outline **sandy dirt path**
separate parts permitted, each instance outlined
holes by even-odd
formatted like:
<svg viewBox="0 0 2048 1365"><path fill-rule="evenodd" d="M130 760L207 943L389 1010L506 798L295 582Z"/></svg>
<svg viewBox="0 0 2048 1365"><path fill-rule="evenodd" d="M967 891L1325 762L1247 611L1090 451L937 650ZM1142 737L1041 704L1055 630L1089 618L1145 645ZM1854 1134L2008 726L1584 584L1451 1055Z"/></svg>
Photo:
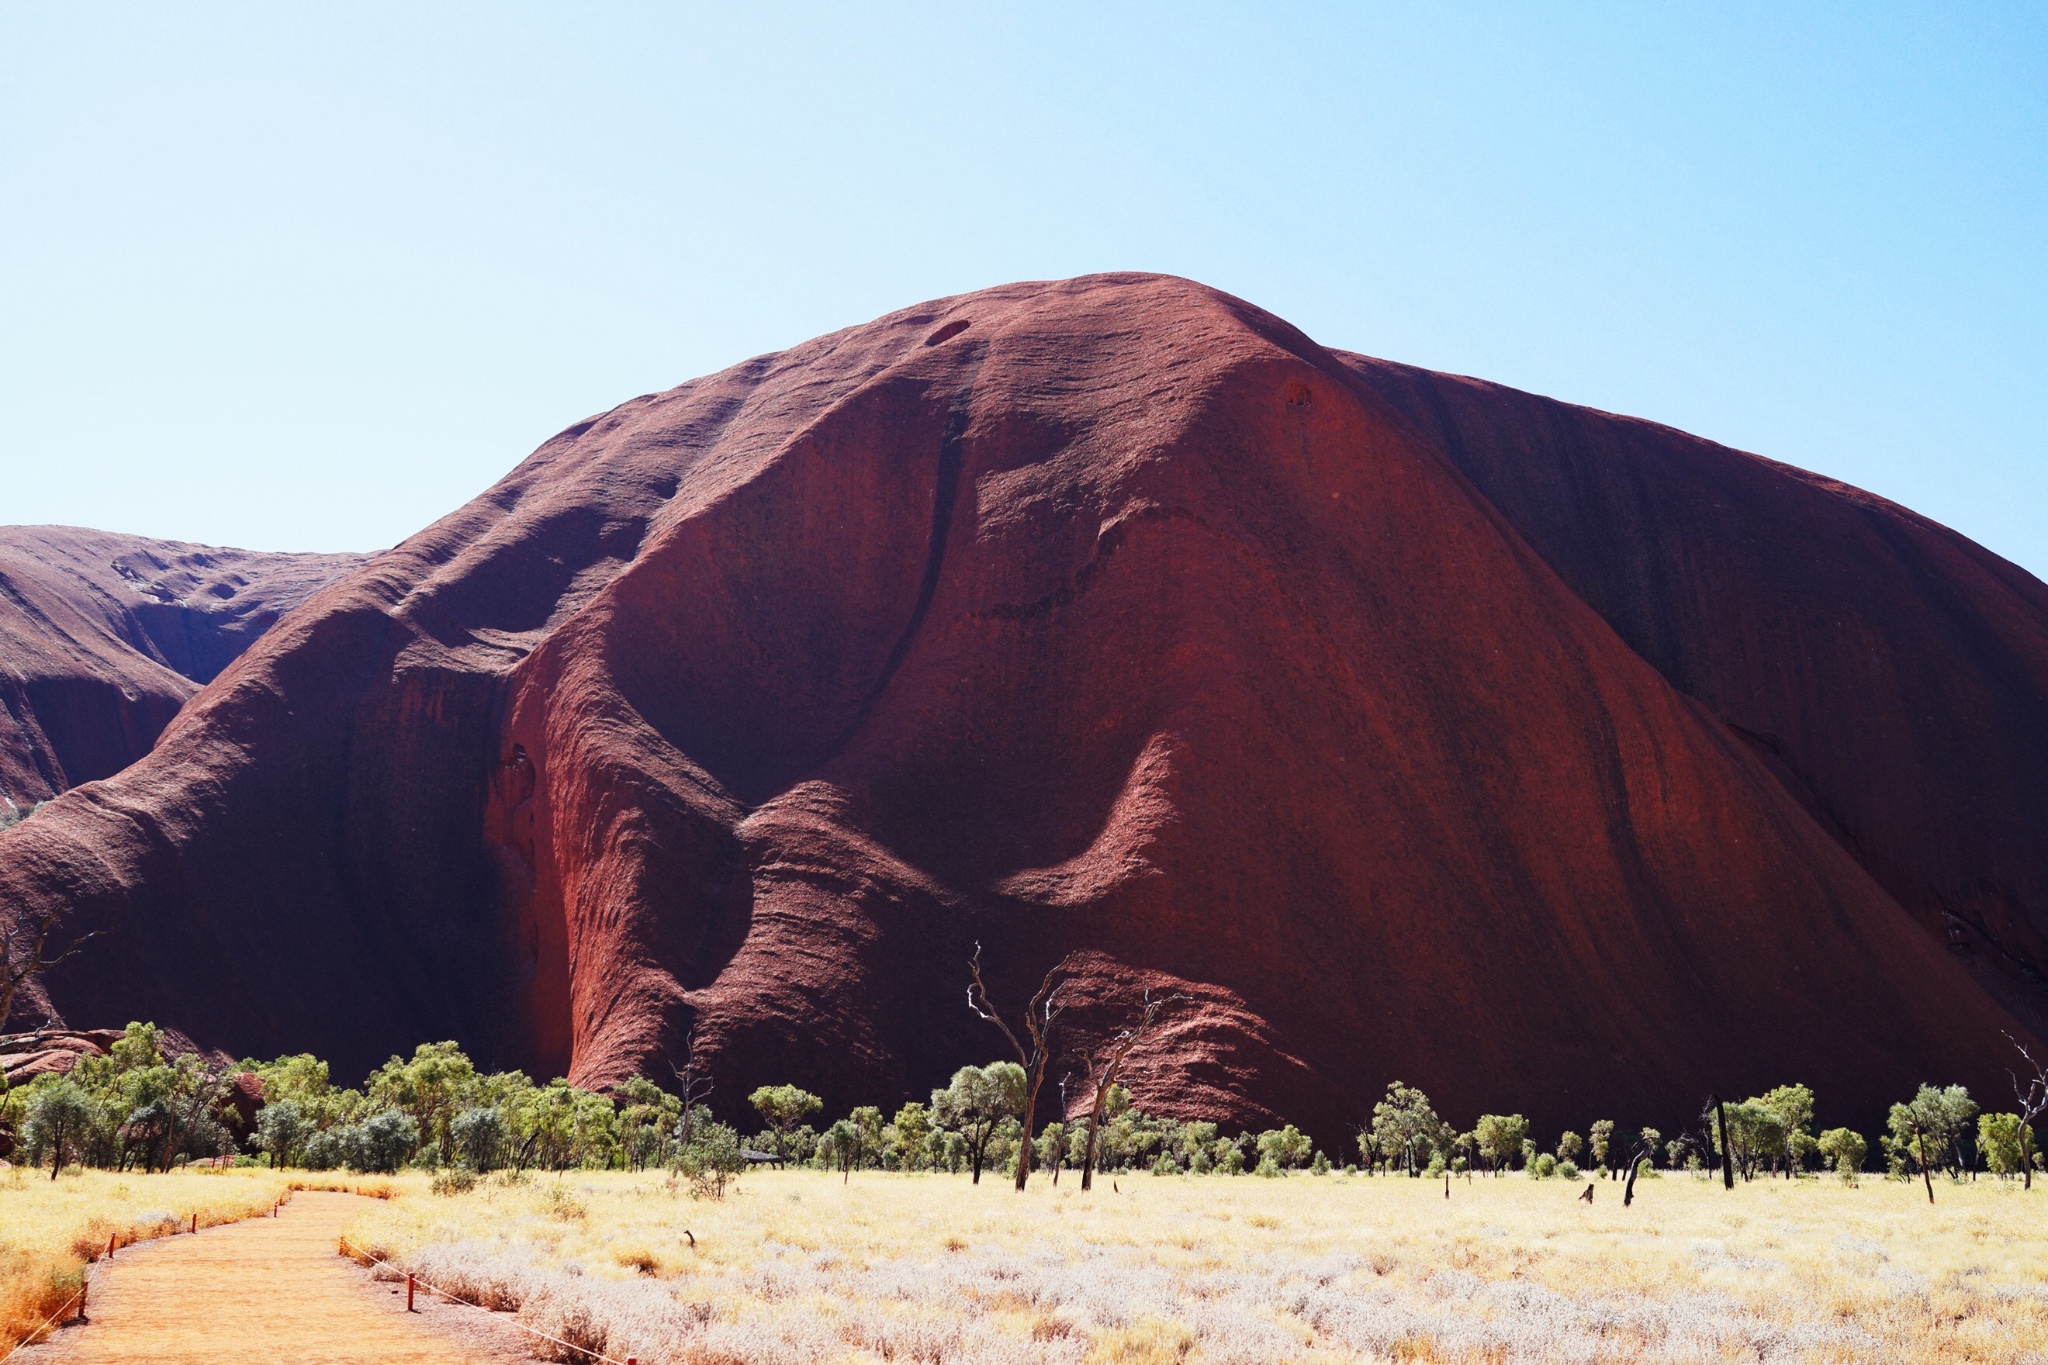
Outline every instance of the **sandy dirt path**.
<svg viewBox="0 0 2048 1365"><path fill-rule="evenodd" d="M236 1361L286 1362L295 1365L505 1365L532 1358L511 1345L513 1329L490 1314L432 1304L424 1293L417 1297L421 1313L406 1314L402 1285L396 1295L336 1252L341 1229L367 1201L351 1194L300 1192L277 1215L138 1244L92 1267L89 1323L59 1330L42 1346L26 1348L14 1358L18 1365L203 1365Z"/></svg>

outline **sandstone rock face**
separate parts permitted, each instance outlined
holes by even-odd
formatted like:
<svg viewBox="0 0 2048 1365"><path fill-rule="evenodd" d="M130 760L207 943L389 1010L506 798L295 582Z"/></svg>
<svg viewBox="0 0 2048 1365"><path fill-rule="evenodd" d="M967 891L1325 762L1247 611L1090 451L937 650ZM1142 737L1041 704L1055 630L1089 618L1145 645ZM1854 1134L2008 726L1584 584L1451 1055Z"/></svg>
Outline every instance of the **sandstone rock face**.
<svg viewBox="0 0 2048 1365"><path fill-rule="evenodd" d="M1455 1121L1519 1109L1545 1130L1605 1115L1672 1128L1706 1098L1803 1078L1821 1089L1829 1121L1862 1120L1927 1077L2003 1086L2002 1029L2026 1037L2039 1000L2020 963L2044 925L2039 853L1997 833L2042 825L2038 763L1971 764L2043 726L2047 588L1956 537L1848 489L1668 431L1330 352L1252 306L1180 279L1104 275L938 300L623 406L563 431L482 497L328 588L265 635L186 706L146 759L0 835L0 901L22 915L61 902L108 935L20 1010L158 1019L236 1054L312 1048L357 1071L426 1037L459 1037L485 1060L602 1085L638 1070L662 1079L692 1037L730 1114L751 1085L793 1079L843 1107L913 1096L1001 1044L964 1006L965 960L979 940L999 1003L1014 1010L1052 961L1077 950L1076 1036L1113 1029L1142 990L1177 996L1131 1076L1141 1105L1247 1123L1303 1122L1334 1155L1390 1078L1423 1086ZM1889 633L1874 663L1861 636L1814 640L1821 621L1869 619ZM1997 811L1957 812L1915 829L1916 810L1973 790ZM1749 500L1731 511L1699 505L1725 486ZM1950 949L1949 904L1974 955Z"/></svg>
<svg viewBox="0 0 2048 1365"><path fill-rule="evenodd" d="M179 707L281 616L326 583L361 566L363 556L259 553L53 526L0 527L0 820L80 783L108 777L144 755Z"/></svg>
<svg viewBox="0 0 2048 1365"><path fill-rule="evenodd" d="M2040 1031L2048 964L2048 590L2028 573L1905 508L1833 480L1727 449L1652 423L1578 408L1472 380L1345 354L1339 358L1440 447L1570 587L1676 688L1706 704L1885 890Z"/></svg>

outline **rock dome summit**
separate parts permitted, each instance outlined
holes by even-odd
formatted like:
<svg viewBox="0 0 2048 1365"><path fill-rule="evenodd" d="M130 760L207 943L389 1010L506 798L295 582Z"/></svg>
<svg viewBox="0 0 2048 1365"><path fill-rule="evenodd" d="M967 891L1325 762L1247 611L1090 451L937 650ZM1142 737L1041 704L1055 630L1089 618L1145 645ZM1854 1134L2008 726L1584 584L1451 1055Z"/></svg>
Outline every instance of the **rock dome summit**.
<svg viewBox="0 0 2048 1365"><path fill-rule="evenodd" d="M1345 1132L1393 1076L1424 1086L1447 1115L1511 1106L1549 1127L1596 1110L1685 1117L1705 1098L1811 1077L1859 1115L1937 1075L2002 1092L2001 1032L2041 1038L2048 983L2048 587L1961 537L1868 493L1659 426L1324 348L1253 305L1175 277L1114 275L1006 286L917 306L620 406L562 431L472 503L337 578L285 615L179 709L147 755L0 834L0 904L25 919L61 906L105 937L16 1003L16 1022L153 1019L237 1054L309 1050L361 1069L426 1037L457 1037L486 1061L596 1085L666 1070L691 1040L726 1095L793 1080L838 1105L914 1095L1003 1045L963 1004L966 959L979 941L998 1003L1016 1009L1052 962L1077 950L1076 1027L1110 1029L1141 990L1180 996L1134 1060L1131 1086L1147 1110Z"/></svg>

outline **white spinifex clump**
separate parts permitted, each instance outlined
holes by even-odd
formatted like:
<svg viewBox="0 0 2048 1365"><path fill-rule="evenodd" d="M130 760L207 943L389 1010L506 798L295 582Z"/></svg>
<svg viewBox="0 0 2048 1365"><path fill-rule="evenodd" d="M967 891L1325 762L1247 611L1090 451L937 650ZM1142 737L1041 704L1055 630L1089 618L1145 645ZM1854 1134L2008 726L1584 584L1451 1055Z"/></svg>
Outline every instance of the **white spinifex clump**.
<svg viewBox="0 0 2048 1365"><path fill-rule="evenodd" d="M1261 1253L1224 1267L1169 1268L1135 1251L1089 1246L1022 1252L986 1250L926 1260L899 1256L858 1265L829 1250L671 1281L614 1279L547 1266L529 1254L460 1241L430 1245L405 1263L428 1281L488 1308L517 1311L520 1321L581 1348L658 1365L822 1365L852 1353L926 1365L1078 1365L1105 1334L1172 1327L1211 1365L1259 1365L1312 1353L1379 1360L1426 1340L1437 1356L1521 1362L1595 1362L1627 1350L1679 1362L1870 1357L1882 1345L1857 1328L1824 1321L1788 1323L1760 1316L1726 1293L1696 1292L1661 1298L1621 1293L1568 1294L1524 1281L1493 1281L1447 1268L1408 1282L1383 1278L1360 1256ZM1725 1249L1701 1245L1694 1257L1727 1269ZM1019 1309L1037 1316L1029 1336L1015 1326ZM554 1359L579 1359L576 1351L553 1346Z"/></svg>

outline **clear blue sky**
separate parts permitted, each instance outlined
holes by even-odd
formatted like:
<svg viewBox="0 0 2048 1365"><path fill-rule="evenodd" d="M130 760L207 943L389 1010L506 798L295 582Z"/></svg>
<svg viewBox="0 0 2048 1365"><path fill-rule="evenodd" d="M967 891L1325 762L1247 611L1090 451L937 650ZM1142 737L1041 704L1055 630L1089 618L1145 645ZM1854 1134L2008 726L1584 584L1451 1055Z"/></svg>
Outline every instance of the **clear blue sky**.
<svg viewBox="0 0 2048 1365"><path fill-rule="evenodd" d="M624 399L918 300L1019 279L1137 268L1190 275L1275 310L1321 341L1661 420L1891 495L2048 576L2048 6L2020 5L1041 6L221 5L44 4L0 2L0 522L56 521L268 549L368 549L391 543L475 494L558 428Z"/></svg>

